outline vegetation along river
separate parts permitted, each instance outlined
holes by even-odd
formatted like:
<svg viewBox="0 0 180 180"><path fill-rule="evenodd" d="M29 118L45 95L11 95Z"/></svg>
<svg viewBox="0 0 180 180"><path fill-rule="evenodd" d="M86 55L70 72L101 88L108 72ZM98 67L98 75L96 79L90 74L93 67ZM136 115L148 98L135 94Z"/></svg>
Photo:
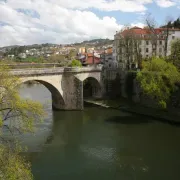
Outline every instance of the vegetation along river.
<svg viewBox="0 0 180 180"><path fill-rule="evenodd" d="M28 148L27 156L32 164L32 169L35 180L122 180L172 180L180 180L180 126L164 123L142 116L136 116L132 114L126 113L116 110L93 107L87 107L82 111L59 111L53 112L51 108L51 94L45 87L39 84L36 84L31 86L23 85L20 90L21 96L39 101L44 104L47 115L43 123L38 125L34 135L27 134L19 137Z"/></svg>

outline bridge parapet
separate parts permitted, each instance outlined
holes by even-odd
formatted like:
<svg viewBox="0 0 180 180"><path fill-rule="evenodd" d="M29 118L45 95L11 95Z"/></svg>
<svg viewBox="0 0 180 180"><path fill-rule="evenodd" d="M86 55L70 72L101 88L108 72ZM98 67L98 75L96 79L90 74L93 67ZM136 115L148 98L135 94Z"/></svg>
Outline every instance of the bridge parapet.
<svg viewBox="0 0 180 180"><path fill-rule="evenodd" d="M94 72L100 72L103 70L99 67L91 67L79 68L75 67L77 68L65 67L67 68L40 68L36 69L38 68L32 69L16 69L10 70L11 73L16 76L28 76L49 75L59 74L68 73L77 73Z"/></svg>

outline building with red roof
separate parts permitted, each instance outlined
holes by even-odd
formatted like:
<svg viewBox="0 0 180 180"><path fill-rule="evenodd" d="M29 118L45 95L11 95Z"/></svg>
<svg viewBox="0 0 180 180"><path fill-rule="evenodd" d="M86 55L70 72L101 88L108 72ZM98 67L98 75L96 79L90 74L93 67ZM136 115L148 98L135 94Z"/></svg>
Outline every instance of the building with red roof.
<svg viewBox="0 0 180 180"><path fill-rule="evenodd" d="M134 27L132 28L127 28L120 32L117 32L114 37L114 52L115 60L118 61L119 66L123 69L127 69L138 68L139 63L140 59L144 58L148 58L154 55L159 57L169 55L171 54L171 45L172 41L178 38L180 38L180 29L176 29L158 28L154 29L144 28Z"/></svg>
<svg viewBox="0 0 180 180"><path fill-rule="evenodd" d="M86 66L96 64L101 64L101 62L100 55L98 55L95 53L82 53L84 54L80 54L78 59L79 59L84 66Z"/></svg>

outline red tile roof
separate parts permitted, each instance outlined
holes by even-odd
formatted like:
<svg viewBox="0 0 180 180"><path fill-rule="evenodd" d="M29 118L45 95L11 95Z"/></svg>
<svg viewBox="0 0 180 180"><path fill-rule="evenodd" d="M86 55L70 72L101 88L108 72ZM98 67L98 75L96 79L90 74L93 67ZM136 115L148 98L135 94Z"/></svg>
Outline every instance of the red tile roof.
<svg viewBox="0 0 180 180"><path fill-rule="evenodd" d="M150 29L146 28L132 27L134 28L127 29L117 34L125 35L129 33L133 33L137 35L147 35L152 33ZM162 34L164 30L165 32L167 29L165 28L157 28L155 29L154 30L157 35L158 35ZM180 31L180 29L169 29L171 31Z"/></svg>

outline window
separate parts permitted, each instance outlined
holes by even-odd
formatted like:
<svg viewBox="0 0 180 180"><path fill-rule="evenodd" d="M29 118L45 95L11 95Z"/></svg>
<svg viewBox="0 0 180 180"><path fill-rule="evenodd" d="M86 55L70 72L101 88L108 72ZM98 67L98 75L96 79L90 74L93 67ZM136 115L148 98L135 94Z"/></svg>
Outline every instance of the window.
<svg viewBox="0 0 180 180"><path fill-rule="evenodd" d="M159 48L159 53L162 53L162 48Z"/></svg>
<svg viewBox="0 0 180 180"><path fill-rule="evenodd" d="M146 59L147 58L150 56L146 55Z"/></svg>
<svg viewBox="0 0 180 180"><path fill-rule="evenodd" d="M172 39L175 39L175 36L172 36Z"/></svg>
<svg viewBox="0 0 180 180"><path fill-rule="evenodd" d="M162 41L159 41L159 44L162 45Z"/></svg>
<svg viewBox="0 0 180 180"><path fill-rule="evenodd" d="M149 51L148 47L147 49L146 47L146 53L150 52Z"/></svg>
<svg viewBox="0 0 180 180"><path fill-rule="evenodd" d="M146 45L149 45L149 41L146 41Z"/></svg>

